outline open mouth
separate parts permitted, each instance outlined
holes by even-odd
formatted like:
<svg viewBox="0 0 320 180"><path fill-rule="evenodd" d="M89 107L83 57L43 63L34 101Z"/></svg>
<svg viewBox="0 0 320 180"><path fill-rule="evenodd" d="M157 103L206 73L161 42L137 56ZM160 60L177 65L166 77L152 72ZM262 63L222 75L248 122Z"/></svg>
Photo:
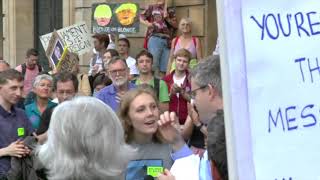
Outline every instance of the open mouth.
<svg viewBox="0 0 320 180"><path fill-rule="evenodd" d="M148 126L153 125L157 122L155 120L151 120L144 123L144 124Z"/></svg>

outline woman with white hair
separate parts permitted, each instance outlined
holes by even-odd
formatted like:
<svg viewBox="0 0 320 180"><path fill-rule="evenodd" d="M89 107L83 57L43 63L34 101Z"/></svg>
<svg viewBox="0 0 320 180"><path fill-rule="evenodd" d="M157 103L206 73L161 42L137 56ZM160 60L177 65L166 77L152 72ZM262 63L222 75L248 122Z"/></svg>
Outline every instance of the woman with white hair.
<svg viewBox="0 0 320 180"><path fill-rule="evenodd" d="M91 97L79 97L73 100L64 102L56 107L52 115L51 122L48 131L48 139L46 143L39 147L38 152L39 159L48 170L48 178L52 180L65 180L69 179L84 180L89 180L122 179L122 172L135 152L124 142L124 132L120 121L111 108L98 99Z"/></svg>
<svg viewBox="0 0 320 180"><path fill-rule="evenodd" d="M51 108L57 105L56 104L50 100L52 94L53 78L50 76L46 74L41 74L36 77L34 82L32 91L34 92L36 96L32 103L29 104L25 106L25 110L28 118L32 125L33 129L38 129L40 125L41 117L42 113L48 108Z"/></svg>

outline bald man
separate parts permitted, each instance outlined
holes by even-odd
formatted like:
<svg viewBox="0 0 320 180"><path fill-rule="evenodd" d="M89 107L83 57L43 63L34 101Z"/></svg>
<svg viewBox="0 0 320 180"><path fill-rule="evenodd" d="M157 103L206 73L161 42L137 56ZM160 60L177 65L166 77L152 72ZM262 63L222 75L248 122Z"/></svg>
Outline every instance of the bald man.
<svg viewBox="0 0 320 180"><path fill-rule="evenodd" d="M4 71L8 69L10 69L10 65L5 61L4 60L0 60L0 72Z"/></svg>

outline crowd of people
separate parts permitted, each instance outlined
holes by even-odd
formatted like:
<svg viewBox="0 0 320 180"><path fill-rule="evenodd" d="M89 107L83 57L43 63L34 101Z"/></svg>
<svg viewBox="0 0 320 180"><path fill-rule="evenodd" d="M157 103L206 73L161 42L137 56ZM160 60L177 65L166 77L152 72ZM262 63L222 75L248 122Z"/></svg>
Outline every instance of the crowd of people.
<svg viewBox="0 0 320 180"><path fill-rule="evenodd" d="M227 159L219 56L210 56L203 58L200 40L191 34L191 21L187 18L182 18L178 25L174 12L168 8L163 0L159 0L154 4L149 5L141 14L140 21L148 26L145 42L145 49L139 52L134 59L129 55L130 41L125 37L121 37L111 46L109 34L93 34L94 53L89 63L89 73L80 73L79 64L74 64L71 71L58 71L46 72L39 63L37 49L29 49L26 53L25 62L13 69L4 59L0 61L0 179L8 180L47 179L61 180L72 179L115 179L138 180L148 179L173 180L177 178L169 170L176 161L196 155L202 163L196 168L199 172L198 180L221 180L228 179ZM178 29L181 35L174 33Z"/></svg>

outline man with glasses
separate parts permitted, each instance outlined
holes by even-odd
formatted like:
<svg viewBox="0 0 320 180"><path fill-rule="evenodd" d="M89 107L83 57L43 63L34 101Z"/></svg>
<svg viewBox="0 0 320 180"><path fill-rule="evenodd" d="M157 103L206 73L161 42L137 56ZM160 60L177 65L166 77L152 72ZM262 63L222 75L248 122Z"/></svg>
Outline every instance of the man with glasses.
<svg viewBox="0 0 320 180"><path fill-rule="evenodd" d="M117 112L119 105L121 99L126 92L136 87L137 86L132 83L130 83L128 78L129 76L129 69L124 59L120 57L114 57L109 61L108 66L108 75L112 82L112 84L102 89L97 93L96 97L101 100L108 105L116 112Z"/></svg>
<svg viewBox="0 0 320 180"><path fill-rule="evenodd" d="M228 179L227 160L225 133L223 110L222 87L219 56L210 56L202 62L192 71L191 76L191 86L192 88L191 95L195 105L199 113L200 119L202 123L207 124L208 137L207 138L207 147L208 153L205 154L203 161L211 161L211 172L205 171L208 168L200 167L200 179L208 179L208 177L213 176L215 180L219 178L224 179Z"/></svg>
<svg viewBox="0 0 320 180"><path fill-rule="evenodd" d="M221 179L226 180L228 179L227 158L226 148L225 133L223 110L222 90L220 68L220 63L219 56L209 56L198 64L191 73L191 84L192 90L190 93L196 107L199 113L201 122L207 125L208 134L207 141L207 149L200 161L199 169L199 179L204 180ZM158 179L174 179L174 177L167 171ZM182 157L193 158L195 157L190 156L187 148L180 151ZM182 169L180 173L187 175L193 171L187 172ZM175 172L176 178L179 179L179 172Z"/></svg>
<svg viewBox="0 0 320 180"><path fill-rule="evenodd" d="M78 85L79 83L76 75L75 75L70 72L62 72L57 74L56 74L54 78L54 90L56 94L59 104L65 101L70 100L75 97L78 91ZM47 135L46 132L48 129L50 123L51 117L53 111L56 106L53 107L49 108L48 108L42 113L40 126L36 133L39 141L43 142L47 139Z"/></svg>

